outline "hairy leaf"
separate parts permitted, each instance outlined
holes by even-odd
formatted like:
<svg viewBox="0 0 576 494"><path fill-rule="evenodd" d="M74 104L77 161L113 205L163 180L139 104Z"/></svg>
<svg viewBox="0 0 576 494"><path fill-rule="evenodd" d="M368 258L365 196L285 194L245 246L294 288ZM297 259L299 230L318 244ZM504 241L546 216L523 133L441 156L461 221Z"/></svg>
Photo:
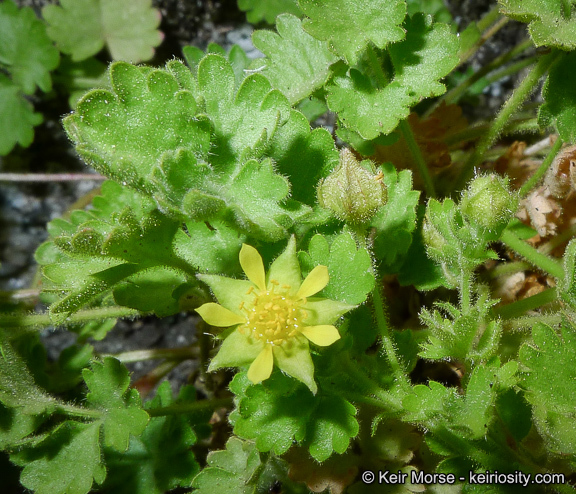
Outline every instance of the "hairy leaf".
<svg viewBox="0 0 576 494"><path fill-rule="evenodd" d="M11 455L11 460L17 464L24 467L20 478L22 485L38 494L86 494L91 491L94 482L101 484L106 476L106 469L102 462L99 440L100 428L97 423L87 424L79 422L66 421L45 438L37 443L34 447L30 447Z"/></svg>
<svg viewBox="0 0 576 494"><path fill-rule="evenodd" d="M24 98L20 91L19 87L12 82L8 77L0 72L0 156L6 155L13 149L16 144L26 147L30 145L34 138L34 132L33 127L42 123L42 116L38 113L34 113L31 103Z"/></svg>
<svg viewBox="0 0 576 494"><path fill-rule="evenodd" d="M551 451L574 458L576 454L576 412L573 401L576 379L576 371L573 364L576 354L576 330L572 321L564 320L559 334L545 324L537 323L532 330L533 343L523 345L520 350L520 361L528 368L523 381L526 391L526 398L533 408L534 421L539 432L546 440Z"/></svg>
<svg viewBox="0 0 576 494"><path fill-rule="evenodd" d="M402 0L372 0L359 3L353 0L333 0L329 6L316 0L300 0L299 6L309 18L304 20L304 28L314 37L321 40L328 40L335 52L343 56L349 64L354 64L357 60L360 52L366 48L369 43L373 43L379 48L384 48L389 44L403 39L405 35L404 29L400 26L406 14L406 3Z"/></svg>
<svg viewBox="0 0 576 494"><path fill-rule="evenodd" d="M326 288L320 292L319 296L356 305L365 301L368 294L374 286L374 276L372 272L372 265L369 253L363 248L357 248L356 243L350 233L343 233L333 239L330 245L324 236L317 234L311 239L307 253L305 252L300 253L300 261L305 271L309 271L316 265L324 265L328 267L330 280Z"/></svg>
<svg viewBox="0 0 576 494"><path fill-rule="evenodd" d="M252 24L256 24L264 19L269 24L273 24L276 22L276 18L281 14L291 14L297 16L303 16L296 0L238 0L238 5L239 9L246 12L248 22Z"/></svg>
<svg viewBox="0 0 576 494"><path fill-rule="evenodd" d="M331 395L312 395L306 387L297 381L279 373L275 374L262 384L250 386L245 373L239 373L232 382L231 389L237 396L238 403L237 408L230 417L235 433L248 439L254 439L259 451L272 451L278 455L286 452L295 441L307 446L312 456L318 461L323 461L330 457L333 452L342 453L349 447L350 439L358 435L359 427L356 418L356 409L347 401L339 396Z"/></svg>
<svg viewBox="0 0 576 494"><path fill-rule="evenodd" d="M572 84L573 75L576 68L576 53L572 52L563 55L553 66L550 70L548 77L545 82L542 93L544 100L544 104L540 107L538 117L540 126L546 126L554 123L561 137L564 141L573 143L576 142L576 89L574 84Z"/></svg>
<svg viewBox="0 0 576 494"><path fill-rule="evenodd" d="M50 71L55 69L60 61L58 51L47 36L44 23L37 18L33 10L28 7L19 9L12 0L8 0L0 3L0 66L8 70L14 83L26 94L33 94L38 86L44 93L51 89ZM4 98L0 97L0 101ZM1 110L0 114L4 114Z"/></svg>
<svg viewBox="0 0 576 494"><path fill-rule="evenodd" d="M89 405L104 412L102 423L105 445L122 452L127 451L130 435L138 436L143 432L148 422L148 414L142 409L139 394L136 389L128 390L130 379L127 369L116 359L108 357L101 362L93 361L91 370L85 369L82 374L85 381L90 391L87 395L87 401Z"/></svg>
<svg viewBox="0 0 576 494"><path fill-rule="evenodd" d="M576 48L576 22L574 18L574 9L576 4L575 0L499 0L502 13L514 19L524 22L529 22L529 32L536 46L544 45L569 50Z"/></svg>
<svg viewBox="0 0 576 494"><path fill-rule="evenodd" d="M331 53L326 42L319 41L308 34L302 29L301 21L292 15L284 14L279 16L276 22L276 27L278 34L267 30L256 31L253 35L253 44L267 56L262 73L268 77L274 87L282 92L289 100L293 104L297 103L325 84L329 76L329 66L339 59Z"/></svg>
<svg viewBox="0 0 576 494"><path fill-rule="evenodd" d="M157 29L160 23L160 13L151 7L151 0L61 0L60 6L48 5L43 8L42 13L48 24L48 34L57 44L61 51L71 55L74 61L83 60L97 53L106 45L113 59L129 61L134 63L152 58L155 47L161 43L163 36Z"/></svg>
<svg viewBox="0 0 576 494"><path fill-rule="evenodd" d="M118 494L161 494L171 489L189 486L192 480L199 470L199 466L191 449L198 439L192 427L192 422L196 422L199 417L186 414L176 414L164 416L152 417L143 433L138 437L131 437L127 452L106 451L108 475L102 491ZM168 406L194 402L196 393L192 387L183 387L175 400L172 396L172 390L168 381L164 381L158 388L155 398L147 403L147 409L153 410ZM204 413L200 419L205 423L210 419L209 414Z"/></svg>

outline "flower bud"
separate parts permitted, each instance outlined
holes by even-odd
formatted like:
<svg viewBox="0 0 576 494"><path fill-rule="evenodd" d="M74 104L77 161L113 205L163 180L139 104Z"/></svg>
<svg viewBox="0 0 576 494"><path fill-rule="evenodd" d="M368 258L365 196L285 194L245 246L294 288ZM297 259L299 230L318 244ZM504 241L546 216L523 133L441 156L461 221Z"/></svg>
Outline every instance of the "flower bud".
<svg viewBox="0 0 576 494"><path fill-rule="evenodd" d="M464 193L460 204L461 212L471 223L484 229L492 235L498 237L517 210L518 204L518 199L516 194L510 190L508 180L493 174L475 178Z"/></svg>
<svg viewBox="0 0 576 494"><path fill-rule="evenodd" d="M380 207L386 203L387 197L386 187L381 181L381 176L375 175L370 169L370 161L359 162L349 149L342 149L340 153L340 164L329 176L319 182L317 193L318 201L321 206L331 210L339 219L351 223L363 223L368 221Z"/></svg>

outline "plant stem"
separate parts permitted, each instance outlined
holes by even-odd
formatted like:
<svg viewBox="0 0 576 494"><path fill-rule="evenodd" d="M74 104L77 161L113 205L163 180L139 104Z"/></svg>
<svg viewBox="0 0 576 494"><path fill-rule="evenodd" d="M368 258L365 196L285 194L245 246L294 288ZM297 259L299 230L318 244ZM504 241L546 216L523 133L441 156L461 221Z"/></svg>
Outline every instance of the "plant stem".
<svg viewBox="0 0 576 494"><path fill-rule="evenodd" d="M13 329L17 330L8 332L8 337L11 339L18 336L22 333L44 329L55 325L47 312L39 314L0 314L0 327L7 329ZM133 318L138 316L146 315L139 311L119 306L111 306L79 311L69 316L66 321L66 325L84 322L125 317L126 318ZM24 329L28 327L28 331ZM17 331L19 329L24 331Z"/></svg>
<svg viewBox="0 0 576 494"><path fill-rule="evenodd" d="M399 128L403 135L409 150L415 162L421 177L424 183L424 188L427 195L431 198L436 197L436 194L433 181L428 168L427 164L417 143L411 128L407 120L402 120L399 124Z"/></svg>
<svg viewBox="0 0 576 494"><path fill-rule="evenodd" d="M529 311L537 308L557 300L557 292L556 288L550 288L532 296L494 309L492 310L494 316L499 316L503 319L507 319L518 318L524 315Z"/></svg>
<svg viewBox="0 0 576 494"><path fill-rule="evenodd" d="M460 176L455 186L456 191L462 189L465 185L472 177L476 166L480 165L486 152L503 130L510 118L535 89L538 83L541 78L559 57L557 50L551 53L542 57L536 65L519 85L504 105L490 127L487 133L483 136L464 166Z"/></svg>
<svg viewBox="0 0 576 494"><path fill-rule="evenodd" d="M377 278L372 294L372 298L377 325L382 341L382 345L385 353L391 366L395 381L406 393L410 388L410 384L407 376L402 364L397 355L390 333L386 316L384 310L384 302L380 292L379 281Z"/></svg>
<svg viewBox="0 0 576 494"><path fill-rule="evenodd" d="M524 328L530 329L537 323L542 323L552 327L559 325L562 321L562 314L543 314L545 315L531 316L527 316L514 319L510 319L505 321L506 327L512 330L518 330Z"/></svg>
<svg viewBox="0 0 576 494"><path fill-rule="evenodd" d="M492 24L481 36L468 51L461 56L459 65L461 65L471 58L478 50L483 45L503 27L509 22L509 17L502 17L496 21L499 15L498 8L497 6L482 19L483 23L482 27L487 24ZM479 22L477 25L480 30L481 25Z"/></svg>
<svg viewBox="0 0 576 494"><path fill-rule="evenodd" d="M519 192L520 196L523 197L527 196L530 191L537 185L540 180L545 174L549 167L551 166L563 143L562 139L557 138L546 157L536 171L525 183L520 189Z"/></svg>
<svg viewBox="0 0 576 494"><path fill-rule="evenodd" d="M233 404L233 400L230 396L229 398L223 398L197 401L189 403L179 403L160 408L146 410L150 417L154 417L174 415L198 413L217 409L218 408L230 408Z"/></svg>
<svg viewBox="0 0 576 494"><path fill-rule="evenodd" d="M98 174L80 173L61 173L57 174L35 173L0 173L0 182L55 182L78 181L102 181L107 180L107 177Z"/></svg>
<svg viewBox="0 0 576 494"><path fill-rule="evenodd" d="M105 413L99 410L89 409L82 407L63 403L59 403L56 407L55 412L58 413L62 413L72 417L86 418L91 419L100 419L103 415Z"/></svg>
<svg viewBox="0 0 576 494"><path fill-rule="evenodd" d="M519 238L509 230L504 230L501 239L503 243L523 257L534 266L560 280L564 279L564 270L561 263L546 255L540 252Z"/></svg>

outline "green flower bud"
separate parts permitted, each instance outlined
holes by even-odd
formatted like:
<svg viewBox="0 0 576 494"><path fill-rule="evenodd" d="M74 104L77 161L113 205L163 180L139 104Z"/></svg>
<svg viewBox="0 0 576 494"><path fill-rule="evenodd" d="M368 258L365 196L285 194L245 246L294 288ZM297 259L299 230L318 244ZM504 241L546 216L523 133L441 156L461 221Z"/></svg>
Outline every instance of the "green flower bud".
<svg viewBox="0 0 576 494"><path fill-rule="evenodd" d="M329 176L319 182L317 193L318 201L321 206L331 210L339 219L351 223L366 223L380 207L387 202L387 192L386 187L381 180L381 176L377 175L370 171L371 163L367 160L360 163L349 149L343 149L340 153L340 164Z"/></svg>
<svg viewBox="0 0 576 494"><path fill-rule="evenodd" d="M518 199L516 194L510 190L508 180L493 174L478 177L471 182L468 188L464 193L460 204L460 208L462 213L471 223L484 229L497 238L512 218L516 211L518 206Z"/></svg>

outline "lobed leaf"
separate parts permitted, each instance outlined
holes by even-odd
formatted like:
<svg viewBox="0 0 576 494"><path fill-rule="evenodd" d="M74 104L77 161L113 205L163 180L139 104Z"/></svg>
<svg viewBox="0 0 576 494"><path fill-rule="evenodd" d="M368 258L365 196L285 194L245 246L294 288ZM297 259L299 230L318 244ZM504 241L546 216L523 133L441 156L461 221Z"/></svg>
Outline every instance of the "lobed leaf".
<svg viewBox="0 0 576 494"><path fill-rule="evenodd" d="M291 104L297 103L311 94L325 84L330 74L329 66L337 61L338 57L331 53L326 42L319 41L308 34L303 30L301 21L297 17L287 14L281 14L276 21L276 29L278 34L268 30L259 30L254 32L252 37L254 45L266 55L262 72L271 82L274 87L279 90L287 97Z"/></svg>
<svg viewBox="0 0 576 494"><path fill-rule="evenodd" d="M343 233L334 238L331 244L320 234L315 235L311 240L307 252L301 252L299 256L302 267L306 271L310 271L314 266L323 265L328 267L330 280L327 286L317 296L356 305L360 304L366 300L368 293L374 288L374 276L372 272L372 264L369 253L363 248L358 248L351 234Z"/></svg>
<svg viewBox="0 0 576 494"><path fill-rule="evenodd" d="M0 2L0 67L6 68L10 75L13 82L26 94L33 94L38 86L44 92L49 92L52 86L50 72L58 66L59 60L59 54L46 33L46 28L43 22L37 18L33 10L29 7L19 9L12 0ZM0 97L0 102L4 98ZM5 114L0 110L0 114Z"/></svg>
<svg viewBox="0 0 576 494"><path fill-rule="evenodd" d="M545 45L571 51L576 48L576 22L573 16L576 3L574 0L499 0L502 13L516 20L529 23L529 32L536 46Z"/></svg>
<svg viewBox="0 0 576 494"><path fill-rule="evenodd" d="M263 452L272 451L278 455L285 453L295 441L307 446L312 456L318 461L323 461L330 457L333 452L342 453L348 448L351 439L358 434L359 428L356 418L356 409L342 397L333 395L315 396L304 385L277 372L262 384L250 386L245 373L238 373L231 384L231 389L237 396L237 407L230 417L235 433L242 437L255 440L258 450Z"/></svg>
<svg viewBox="0 0 576 494"><path fill-rule="evenodd" d="M390 43L397 42L404 38L405 32L401 25L406 13L406 4L404 0L372 0L359 3L353 0L333 0L328 7L324 2L316 0L300 0L299 5L308 18L303 21L304 29L318 40L327 40L336 53L343 56L349 64L354 64L363 50L371 43L382 49Z"/></svg>
<svg viewBox="0 0 576 494"><path fill-rule="evenodd" d="M32 143L34 136L34 132L33 127L42 123L42 116L38 113L34 113L32 104L23 97L18 86L13 83L8 77L0 72L0 156L6 155L18 144L23 147L27 147Z"/></svg>
<svg viewBox="0 0 576 494"><path fill-rule="evenodd" d="M114 60L122 60L136 63L152 58L155 47L161 43L163 36L157 29L160 23L159 11L151 7L151 0L61 0L60 5L46 5L41 12L48 25L48 34L56 43L61 52L71 55L74 61L80 61L98 53L105 45Z"/></svg>
<svg viewBox="0 0 576 494"><path fill-rule="evenodd" d="M532 406L535 424L539 432L546 440L548 449L558 454L567 455L574 459L576 452L576 412L573 401L576 379L576 371L572 363L576 357L576 330L572 322L564 319L559 334L545 324L537 323L532 330L533 344L523 344L520 350L520 361L527 369L523 381L526 392L525 397Z"/></svg>
<svg viewBox="0 0 576 494"><path fill-rule="evenodd" d="M21 474L20 480L23 486L38 494L86 494L91 491L94 482L101 485L106 476L106 469L102 462L99 440L100 428L98 423L88 424L78 422L66 421L55 429L52 433L33 446L11 455L11 460L16 464L24 467Z"/></svg>
<svg viewBox="0 0 576 494"><path fill-rule="evenodd" d="M103 411L102 426L104 437L104 445L123 452L128 448L130 435L138 436L143 432L149 419L148 415L142 408L138 391L134 389L128 390L130 383L130 378L127 369L117 360L107 356L102 362L93 361L91 369L84 369L82 375L89 390L87 396L87 403L94 408Z"/></svg>

